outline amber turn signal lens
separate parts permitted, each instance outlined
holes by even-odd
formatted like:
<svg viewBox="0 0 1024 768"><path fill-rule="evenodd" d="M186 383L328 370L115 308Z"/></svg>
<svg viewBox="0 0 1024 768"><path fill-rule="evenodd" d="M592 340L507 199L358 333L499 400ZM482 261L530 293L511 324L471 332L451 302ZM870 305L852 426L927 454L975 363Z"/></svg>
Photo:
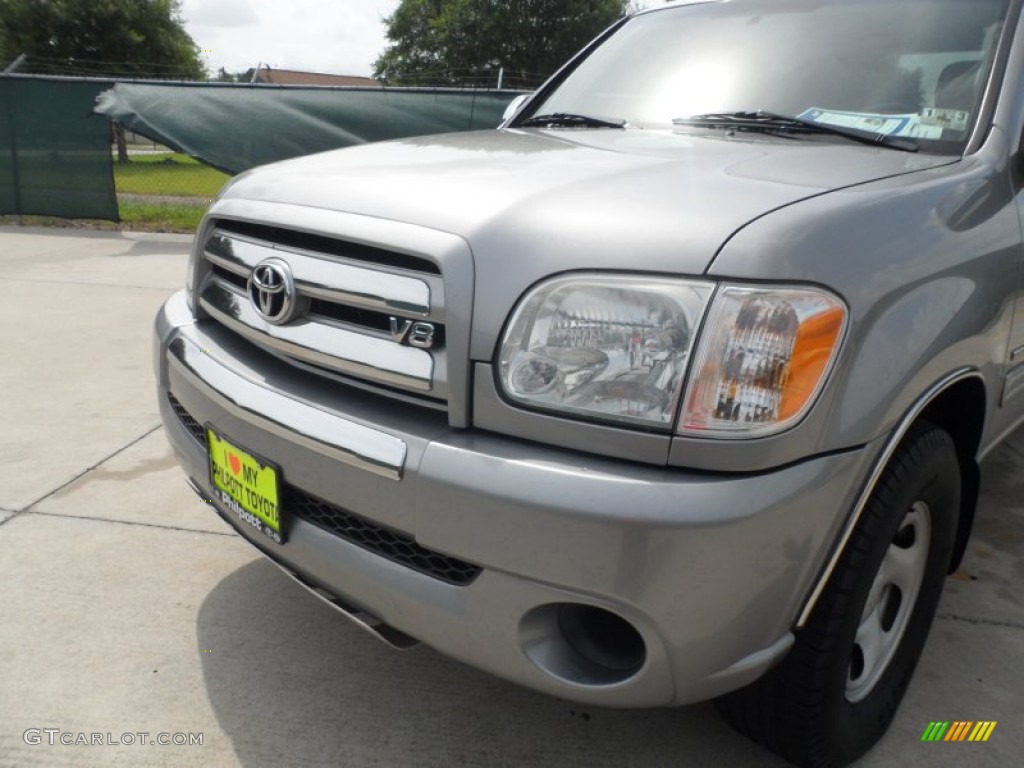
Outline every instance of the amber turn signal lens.
<svg viewBox="0 0 1024 768"><path fill-rule="evenodd" d="M840 344L846 322L847 310L838 298L818 289L790 288L754 288L731 286L721 289L715 299L690 378L678 432L700 436L742 438L777 433L795 424L806 413L820 390Z"/></svg>
<svg viewBox="0 0 1024 768"><path fill-rule="evenodd" d="M845 320L845 313L840 307L833 307L814 316L802 323L797 333L788 372L784 383L779 415L780 420L786 421L800 413L814 395L836 348Z"/></svg>

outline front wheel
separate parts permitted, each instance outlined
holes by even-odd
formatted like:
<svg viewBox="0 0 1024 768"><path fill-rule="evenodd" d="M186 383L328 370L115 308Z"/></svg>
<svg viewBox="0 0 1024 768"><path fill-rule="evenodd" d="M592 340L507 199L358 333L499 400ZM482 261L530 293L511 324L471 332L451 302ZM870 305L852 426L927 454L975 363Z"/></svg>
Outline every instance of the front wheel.
<svg viewBox="0 0 1024 768"><path fill-rule="evenodd" d="M869 750L887 730L907 687L926 640L940 596L953 549L960 502L960 472L955 446L948 433L923 421L912 427L886 466L827 585L804 628L797 632L795 645L779 665L754 684L717 701L719 709L734 727L797 765L818 768L844 765Z"/></svg>

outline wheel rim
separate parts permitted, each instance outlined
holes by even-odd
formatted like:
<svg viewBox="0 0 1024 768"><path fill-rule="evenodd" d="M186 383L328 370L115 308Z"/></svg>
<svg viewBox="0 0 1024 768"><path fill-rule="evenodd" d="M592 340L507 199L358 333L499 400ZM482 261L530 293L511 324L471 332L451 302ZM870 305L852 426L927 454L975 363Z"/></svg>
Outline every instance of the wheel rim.
<svg viewBox="0 0 1024 768"><path fill-rule="evenodd" d="M926 569L931 531L931 515L929 506L922 500L913 504L901 523L879 567L869 592L857 630L848 670L845 695L849 702L858 702L868 696L881 678L900 644L914 609Z"/></svg>

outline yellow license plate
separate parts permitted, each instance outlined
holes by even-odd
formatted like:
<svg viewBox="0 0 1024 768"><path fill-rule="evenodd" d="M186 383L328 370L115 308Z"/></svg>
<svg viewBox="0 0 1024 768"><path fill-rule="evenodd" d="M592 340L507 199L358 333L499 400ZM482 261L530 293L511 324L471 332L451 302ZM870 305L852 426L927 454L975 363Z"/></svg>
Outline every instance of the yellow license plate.
<svg viewBox="0 0 1024 768"><path fill-rule="evenodd" d="M280 544L284 541L280 507L279 472L275 466L243 450L207 427L211 482L218 500L244 524L249 525Z"/></svg>

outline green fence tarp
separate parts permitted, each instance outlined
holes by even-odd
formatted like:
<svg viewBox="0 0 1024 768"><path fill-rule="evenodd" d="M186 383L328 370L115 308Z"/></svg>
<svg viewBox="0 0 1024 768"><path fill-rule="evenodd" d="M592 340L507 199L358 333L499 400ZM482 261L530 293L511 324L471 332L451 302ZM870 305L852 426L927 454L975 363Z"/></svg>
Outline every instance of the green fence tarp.
<svg viewBox="0 0 1024 768"><path fill-rule="evenodd" d="M506 106L521 92L517 91L466 91L439 89L393 89L214 84L119 83L99 96L95 111L125 125L129 129L228 172L237 173L262 164L356 144L412 136L496 127Z"/></svg>
<svg viewBox="0 0 1024 768"><path fill-rule="evenodd" d="M0 214L31 214L118 221L118 210L114 186L108 121L92 112L98 93L109 87L109 82L61 80L9 75L0 77Z"/></svg>

